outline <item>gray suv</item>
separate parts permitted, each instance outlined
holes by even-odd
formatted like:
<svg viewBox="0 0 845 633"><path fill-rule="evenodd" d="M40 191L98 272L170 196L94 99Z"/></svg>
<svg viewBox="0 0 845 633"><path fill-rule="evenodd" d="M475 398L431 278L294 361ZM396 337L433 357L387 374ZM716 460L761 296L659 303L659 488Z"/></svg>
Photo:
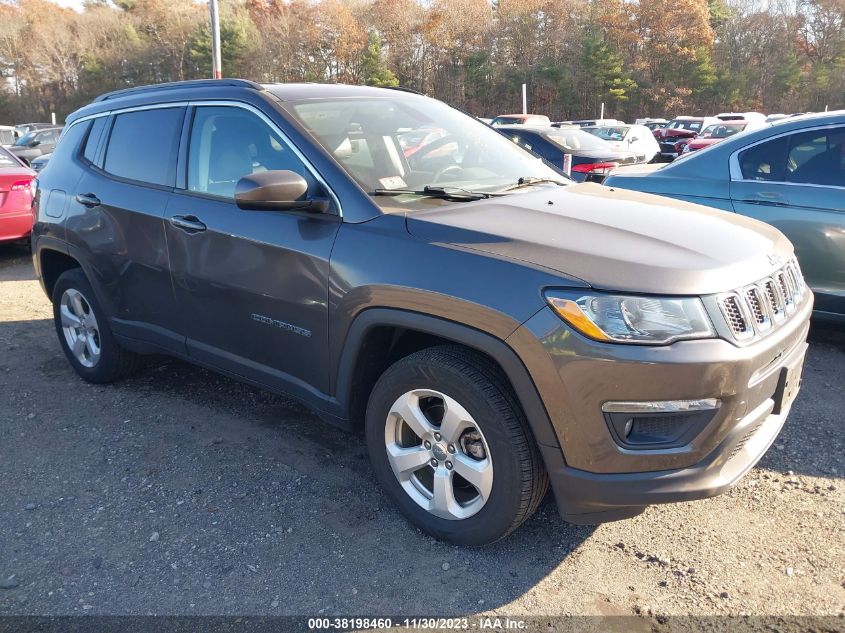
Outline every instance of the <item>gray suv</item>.
<svg viewBox="0 0 845 633"><path fill-rule="evenodd" d="M364 434L375 476L406 517L429 534L456 543L476 546L500 539L529 518L551 486L565 521L596 523L635 516L650 504L703 498L723 492L753 466L775 439L798 391L813 300L786 238L775 229L754 220L672 200L573 182L487 126L438 101L405 91L336 85L260 85L240 79L167 84L109 93L71 115L52 159L38 177L33 243L36 272L53 304L57 338L74 370L85 380L106 384L136 370L141 354L165 353L300 400L329 422Z"/></svg>

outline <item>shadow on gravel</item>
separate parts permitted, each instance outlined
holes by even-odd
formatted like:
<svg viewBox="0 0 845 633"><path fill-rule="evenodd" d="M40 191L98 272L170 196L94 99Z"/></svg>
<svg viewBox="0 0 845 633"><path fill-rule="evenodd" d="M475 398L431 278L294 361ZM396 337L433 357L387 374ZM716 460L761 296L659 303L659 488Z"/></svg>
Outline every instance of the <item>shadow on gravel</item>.
<svg viewBox="0 0 845 633"><path fill-rule="evenodd" d="M31 264L31 254L28 245L24 244L16 244L0 244L0 282L7 281L13 281L30 280L35 279L34 270Z"/></svg>
<svg viewBox="0 0 845 633"><path fill-rule="evenodd" d="M845 477L845 463L842 458L845 453L845 437L842 433L842 422L845 411L845 328L835 324L812 322L809 338L810 345L805 363L801 392L793 405L786 423L780 435L759 464L760 467L778 471L788 476L789 474L841 478Z"/></svg>

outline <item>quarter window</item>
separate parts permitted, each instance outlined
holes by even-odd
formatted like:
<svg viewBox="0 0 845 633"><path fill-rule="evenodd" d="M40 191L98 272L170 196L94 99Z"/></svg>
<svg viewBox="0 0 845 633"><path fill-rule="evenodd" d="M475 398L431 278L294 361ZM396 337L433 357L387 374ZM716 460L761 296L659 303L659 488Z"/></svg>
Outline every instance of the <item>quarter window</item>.
<svg viewBox="0 0 845 633"><path fill-rule="evenodd" d="M275 170L288 170L302 175L309 184L309 193L313 193L316 184L313 176L280 136L256 115L241 108L222 106L197 107L192 126L189 149L187 187L191 191L233 199L237 182L243 177L254 173Z"/></svg>
<svg viewBox="0 0 845 633"><path fill-rule="evenodd" d="M115 117L108 144L103 168L107 172L116 176L156 185L173 186L174 182L177 149L184 108L160 108L119 114Z"/></svg>
<svg viewBox="0 0 845 633"><path fill-rule="evenodd" d="M96 152L102 132L107 120L107 116L101 116L101 117L94 119L91 129L87 137L83 154L84 158L90 162L94 163L96 156Z"/></svg>

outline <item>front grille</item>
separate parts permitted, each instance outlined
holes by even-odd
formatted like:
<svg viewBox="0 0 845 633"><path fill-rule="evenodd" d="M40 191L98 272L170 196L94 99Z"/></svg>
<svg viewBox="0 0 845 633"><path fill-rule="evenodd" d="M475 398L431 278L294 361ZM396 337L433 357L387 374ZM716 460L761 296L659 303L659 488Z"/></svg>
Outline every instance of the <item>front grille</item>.
<svg viewBox="0 0 845 633"><path fill-rule="evenodd" d="M719 305L728 327L735 338L740 341L745 341L766 333L785 321L796 309L804 297L806 287L797 260L792 259L774 274L744 288L724 294L719 297Z"/></svg>

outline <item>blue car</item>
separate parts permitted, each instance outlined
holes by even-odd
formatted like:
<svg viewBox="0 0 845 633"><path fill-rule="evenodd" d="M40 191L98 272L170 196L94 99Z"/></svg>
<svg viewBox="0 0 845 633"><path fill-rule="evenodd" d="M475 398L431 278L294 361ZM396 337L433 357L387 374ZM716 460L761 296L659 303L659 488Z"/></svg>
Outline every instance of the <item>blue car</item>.
<svg viewBox="0 0 845 633"><path fill-rule="evenodd" d="M845 322L845 111L778 120L761 129L740 134L667 165L650 165L617 169L606 178L604 185L672 197L752 217L775 226L792 241L805 277L816 296L815 317Z"/></svg>

